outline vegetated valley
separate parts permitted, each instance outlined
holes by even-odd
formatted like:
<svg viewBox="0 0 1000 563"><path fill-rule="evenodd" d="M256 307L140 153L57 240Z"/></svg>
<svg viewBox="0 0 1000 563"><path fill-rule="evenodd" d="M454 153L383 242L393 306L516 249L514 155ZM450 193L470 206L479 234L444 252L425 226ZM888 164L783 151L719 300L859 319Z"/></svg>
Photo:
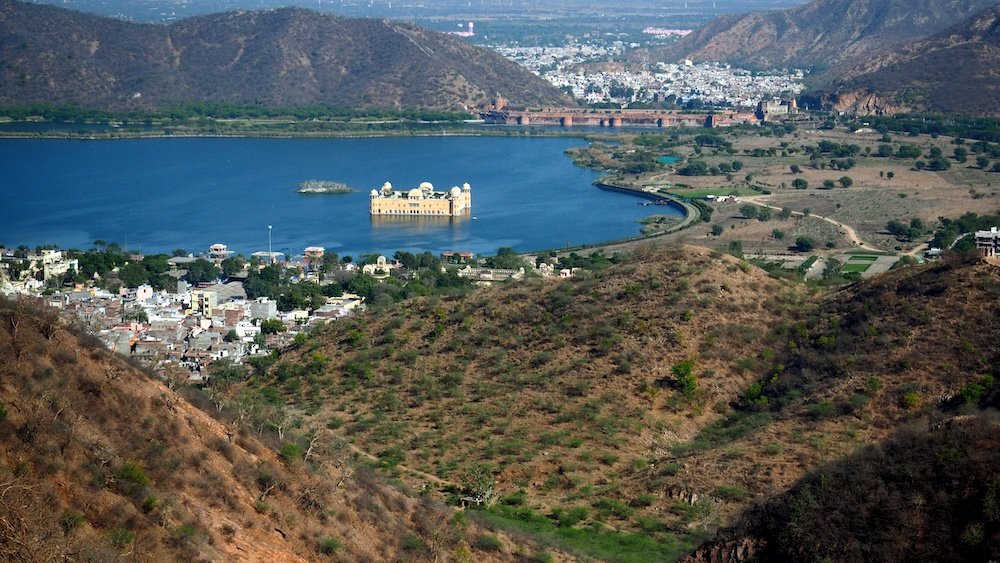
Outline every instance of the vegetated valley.
<svg viewBox="0 0 1000 563"><path fill-rule="evenodd" d="M997 469L1000 345L996 343L1000 269L974 256L953 255L938 263L906 267L839 289L821 289L771 276L723 252L670 244L589 260L589 272L567 280L532 279L452 297L420 297L331 324L276 356L241 366L220 367L207 389L181 388L182 395L80 341L44 312L27 314L12 303L3 309L3 480L10 488L4 508L37 507L1 524L11 558L43 553L146 553L165 556L254 558L265 551L278 557L428 560L500 559L645 561L682 559L814 561L817 556L839 561L986 560L1000 556L1000 473ZM905 538L890 532L889 522L910 530Z"/></svg>

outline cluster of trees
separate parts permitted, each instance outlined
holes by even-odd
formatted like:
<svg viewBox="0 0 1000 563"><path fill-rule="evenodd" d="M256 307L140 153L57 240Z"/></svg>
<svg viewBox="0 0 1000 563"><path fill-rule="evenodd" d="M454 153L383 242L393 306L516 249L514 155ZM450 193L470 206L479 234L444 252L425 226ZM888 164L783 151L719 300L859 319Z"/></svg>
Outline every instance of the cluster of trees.
<svg viewBox="0 0 1000 563"><path fill-rule="evenodd" d="M618 168L623 172L633 174L639 174L655 170L661 168L662 164L658 161L658 154L653 152L641 150L636 150L632 151L622 151L614 153L613 157L618 163Z"/></svg>
<svg viewBox="0 0 1000 563"><path fill-rule="evenodd" d="M731 162L723 162L716 166L710 166L702 160L693 160L678 169L676 173L686 176L698 176L711 175L730 174L742 170L744 165L741 161L735 160Z"/></svg>
<svg viewBox="0 0 1000 563"><path fill-rule="evenodd" d="M527 269L530 266L510 247L500 247L496 255L484 258L484 262L487 267L501 269L510 269L515 270L523 267Z"/></svg>
<svg viewBox="0 0 1000 563"><path fill-rule="evenodd" d="M889 221L886 226L886 230L898 239L905 241L911 241L923 235L926 231L926 227L923 221L918 218L912 218L908 224L902 222L898 220Z"/></svg>
<svg viewBox="0 0 1000 563"><path fill-rule="evenodd" d="M940 226L936 232L931 243L931 247L942 248L948 248L962 233L973 233L978 230L988 230L990 227L1000 225L1000 215L979 215L969 212L956 219L939 218ZM975 243L972 237L967 237L955 244L954 251L969 251L975 249Z"/></svg>
<svg viewBox="0 0 1000 563"><path fill-rule="evenodd" d="M898 132L916 136L921 134L935 136L942 135L979 140L985 142L1000 142L1000 119L968 116L914 114L916 115L878 116L866 116L865 120L874 128L883 133L890 131Z"/></svg>
<svg viewBox="0 0 1000 563"><path fill-rule="evenodd" d="M853 157L858 156L862 150L860 146L855 144L842 144L826 140L821 140L816 147L808 146L804 147L805 152L811 155L817 155L817 157L824 155L832 155L840 158Z"/></svg>
<svg viewBox="0 0 1000 563"><path fill-rule="evenodd" d="M838 185L843 188L848 188L852 186L854 182L852 178L848 176L843 176L836 181L832 179L824 179L822 185L824 189L832 189Z"/></svg>

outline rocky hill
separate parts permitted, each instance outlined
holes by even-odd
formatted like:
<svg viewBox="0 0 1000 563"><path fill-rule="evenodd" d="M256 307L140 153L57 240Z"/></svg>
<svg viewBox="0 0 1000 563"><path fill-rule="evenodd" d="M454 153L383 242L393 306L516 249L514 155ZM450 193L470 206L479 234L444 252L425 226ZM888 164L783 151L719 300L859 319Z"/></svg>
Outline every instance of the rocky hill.
<svg viewBox="0 0 1000 563"><path fill-rule="evenodd" d="M720 17L676 43L662 55L666 58L688 58L701 61L721 61L759 68L796 67L824 69L847 61L854 61L887 53L892 47L937 33L995 4L995 0L815 0L807 4L791 9Z"/></svg>
<svg viewBox="0 0 1000 563"><path fill-rule="evenodd" d="M202 405L203 411L160 381L105 351L96 340L63 323L52 311L36 309L24 302L0 301L0 560L18 562L66 560L81 561L315 561L319 560L372 561L400 560L425 561L464 556L478 560L514 560L513 550L531 554L533 549L461 518L454 510L431 499L405 495L356 462L350 450L320 427L301 433L287 429L280 439L259 415L251 416L248 399L215 388L210 396L188 387L186 396Z"/></svg>
<svg viewBox="0 0 1000 563"><path fill-rule="evenodd" d="M103 109L160 109L177 103L228 102L244 105L287 106L329 106L359 108L419 108L457 110L477 106L500 92L514 103L527 105L567 103L567 99L554 87L501 56L453 37L404 23L382 20L344 18L293 8L254 12L236 12L185 19L168 26L135 24L16 0L0 0L0 106L39 103L70 104Z"/></svg>
<svg viewBox="0 0 1000 563"><path fill-rule="evenodd" d="M1000 115L1000 110L995 103L1000 95L1000 4L933 36L870 58L850 68L840 71L836 80L818 92L825 93L826 102L837 110L861 114L893 113L902 110L971 115ZM961 89L954 88L961 83Z"/></svg>

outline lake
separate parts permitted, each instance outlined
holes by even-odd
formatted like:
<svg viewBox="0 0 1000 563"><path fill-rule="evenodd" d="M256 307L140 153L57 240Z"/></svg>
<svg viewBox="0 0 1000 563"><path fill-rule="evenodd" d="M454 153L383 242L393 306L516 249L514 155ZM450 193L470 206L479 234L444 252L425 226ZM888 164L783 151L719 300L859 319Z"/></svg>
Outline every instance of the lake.
<svg viewBox="0 0 1000 563"><path fill-rule="evenodd" d="M640 232L637 220L652 213L681 213L671 207L643 208L635 196L598 189L591 184L600 173L574 165L563 152L586 141L568 138L466 137L439 136L330 139L180 138L101 140L0 139L0 161L4 162L0 191L4 204L0 242L9 246L55 244L63 248L90 248L98 238L144 252L203 251L218 241L243 254L268 249L268 225L272 225L272 248L296 256L307 246L320 246L342 255L401 250L441 252L449 250L491 253L503 245L524 251L591 243L633 236ZM439 191L468 182L472 185L473 206L470 218L372 218L368 212L368 191L388 181L401 190L429 180ZM343 195L304 195L295 191L304 180L339 181L360 191Z"/></svg>

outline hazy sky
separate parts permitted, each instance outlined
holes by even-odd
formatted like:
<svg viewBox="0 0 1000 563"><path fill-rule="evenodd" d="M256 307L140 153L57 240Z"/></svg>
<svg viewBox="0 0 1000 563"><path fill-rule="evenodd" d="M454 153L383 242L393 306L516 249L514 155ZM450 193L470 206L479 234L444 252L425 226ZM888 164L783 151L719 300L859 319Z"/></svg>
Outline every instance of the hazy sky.
<svg viewBox="0 0 1000 563"><path fill-rule="evenodd" d="M675 14L697 14L703 18L716 14L786 8L806 3L806 0L647 0L500 0L33 0L78 10L144 21L170 21L192 15L240 9L259 9L295 5L352 16L393 17L408 19L445 19L451 17L512 17L538 15L575 18L607 14L641 17L645 15L663 17Z"/></svg>

